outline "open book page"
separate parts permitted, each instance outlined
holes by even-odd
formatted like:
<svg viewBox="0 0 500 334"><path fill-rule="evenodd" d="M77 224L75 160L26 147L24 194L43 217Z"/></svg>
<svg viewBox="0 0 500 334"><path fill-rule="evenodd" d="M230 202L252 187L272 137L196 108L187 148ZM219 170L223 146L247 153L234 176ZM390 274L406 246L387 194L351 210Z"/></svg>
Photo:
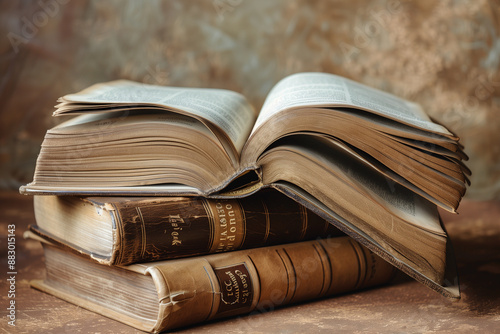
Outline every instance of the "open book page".
<svg viewBox="0 0 500 334"><path fill-rule="evenodd" d="M269 94L261 111L254 127L254 131L268 119L276 113L290 108L320 106L357 108L375 113L385 117L429 131L449 136L453 136L447 129L440 125L433 123L418 105L389 94L332 74L320 73L299 73L285 78L276 85Z"/></svg>
<svg viewBox="0 0 500 334"><path fill-rule="evenodd" d="M175 129L178 132L182 130L196 132L212 140L215 145L219 147L221 151L225 150L221 143L217 141L216 136L202 123L194 118L172 112L157 112L145 114L135 111L129 112L111 112L103 114L96 114L80 115L58 125L51 129L47 130L47 136L63 134L69 135L64 142L65 146L76 145L81 149L85 147L95 148L102 145L123 144L127 142L132 143L137 142L139 138L148 139L150 142L157 138L172 140L177 137L170 132L164 133L166 128L161 127L154 130L150 128L145 132L139 130L145 126L149 126L157 124L165 124L169 126L169 130ZM92 133L96 134L88 142L82 143L82 138L78 135L86 135ZM196 144L203 149L206 142ZM105 156L106 160L111 156ZM231 158L227 156L228 161ZM129 158L133 158L132 154Z"/></svg>
<svg viewBox="0 0 500 334"><path fill-rule="evenodd" d="M395 172L366 153L343 141L333 137L325 137L324 139L329 141L333 145L337 146L347 152L348 152L366 165L371 167L386 177L387 182L390 187L393 187L393 182L398 183L424 198L430 202L434 202L437 206L443 207L450 211L454 212L453 208L445 204L434 198Z"/></svg>
<svg viewBox="0 0 500 334"><path fill-rule="evenodd" d="M119 80L92 86L79 93L64 96L60 101L68 103L91 103L100 104L115 103L123 107L124 104L139 105L143 104L161 106L173 111L179 112L213 124L225 132L238 152L240 152L250 132L255 120L255 114L254 110L245 97L240 94L228 90L216 89L178 88L143 84L125 80Z"/></svg>
<svg viewBox="0 0 500 334"><path fill-rule="evenodd" d="M374 201L393 212L397 216L416 226L439 235L445 235L439 222L435 205L419 196L412 191L396 183L366 164L360 162L359 158L350 154L332 143L327 139L321 139L321 144L315 145L313 150L308 151L315 156L314 158L329 166L329 170L338 170L338 176L344 179L344 182L350 183Z"/></svg>
<svg viewBox="0 0 500 334"><path fill-rule="evenodd" d="M129 112L112 112L80 115L47 131L36 168L32 186L59 187L60 190L75 186L83 188L94 186L100 187L137 186L172 183L183 184L200 189L200 192L205 193L222 186L221 182L229 179L236 173L237 169L221 142L210 129L197 119L181 114L164 110L145 113L140 110L133 110Z"/></svg>

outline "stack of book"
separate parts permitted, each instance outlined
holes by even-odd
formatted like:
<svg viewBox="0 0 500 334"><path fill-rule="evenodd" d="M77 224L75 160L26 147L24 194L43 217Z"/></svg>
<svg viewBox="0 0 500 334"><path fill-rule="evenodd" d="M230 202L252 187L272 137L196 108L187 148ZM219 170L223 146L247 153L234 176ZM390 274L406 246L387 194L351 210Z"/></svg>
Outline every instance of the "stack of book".
<svg viewBox="0 0 500 334"><path fill-rule="evenodd" d="M36 226L31 227L30 236L43 242L46 258L47 278L33 282L33 286L59 297L138 328L155 332L222 317L245 313L387 282L392 277L394 266L447 297L460 297L450 244L438 214L438 207L455 212L469 182L470 172L462 161L467 158L455 134L430 119L418 105L338 76L322 73L299 73L283 79L272 90L258 114L241 94L225 90L151 86L123 80L94 85L84 91L61 98L54 114L77 116L47 131L37 163L33 182L20 188L21 193L35 195Z"/></svg>

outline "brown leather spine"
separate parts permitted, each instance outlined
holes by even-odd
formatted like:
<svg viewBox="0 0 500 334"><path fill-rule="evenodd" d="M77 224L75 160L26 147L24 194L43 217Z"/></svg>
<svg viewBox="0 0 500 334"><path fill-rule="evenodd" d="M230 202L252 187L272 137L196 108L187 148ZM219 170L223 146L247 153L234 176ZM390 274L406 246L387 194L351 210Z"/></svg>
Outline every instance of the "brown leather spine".
<svg viewBox="0 0 500 334"><path fill-rule="evenodd" d="M345 237L341 237L250 250L238 252L215 254L204 257L166 261L149 269L150 273L157 279L157 286L164 287L159 293L161 311L154 331L163 331L213 319L242 314L263 312L271 310L278 306L332 295L384 283L391 279L395 269L390 265L352 239Z"/></svg>
<svg viewBox="0 0 500 334"><path fill-rule="evenodd" d="M330 236L340 235L339 231L323 219L289 198L275 191L263 191L257 195L239 199L209 199L194 197L160 198L150 198L131 201L118 201L112 203L117 224L115 245L118 249L113 264L118 265L175 258L294 242Z"/></svg>

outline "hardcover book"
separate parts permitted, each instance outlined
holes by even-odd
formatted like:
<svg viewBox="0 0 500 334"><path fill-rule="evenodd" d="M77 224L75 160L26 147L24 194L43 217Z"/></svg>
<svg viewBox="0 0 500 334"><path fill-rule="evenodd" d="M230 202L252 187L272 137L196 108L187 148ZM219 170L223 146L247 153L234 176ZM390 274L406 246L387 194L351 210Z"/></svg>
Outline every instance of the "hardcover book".
<svg viewBox="0 0 500 334"><path fill-rule="evenodd" d="M37 163L33 182L20 188L22 193L40 195L153 196L201 196L213 198L243 197L267 187L275 188L304 205L391 263L425 284L449 297L459 297L456 275L451 273L450 244L437 212L437 205L454 213L466 189L470 172L462 161L467 158L456 136L443 126L432 121L418 105L338 76L322 73L299 73L283 79L272 89L258 114L242 95L226 90L151 86L127 81L117 81L95 85L79 93L62 97L54 115L79 115L47 131Z"/></svg>
<svg viewBox="0 0 500 334"><path fill-rule="evenodd" d="M125 266L105 266L60 247L45 240L43 242L46 261L46 279L31 282L32 286L69 302L145 331L158 332L225 317L271 310L278 306L295 303L383 284L393 277L396 269L349 237L332 238L200 256Z"/></svg>
<svg viewBox="0 0 500 334"><path fill-rule="evenodd" d="M83 198L75 196L34 196L34 208L37 225L30 227L33 232L51 240L55 240L89 256L106 265L120 265L169 259L296 242L341 235L342 233L332 225L295 201L278 192L270 190L263 190L257 194L237 199L209 199L202 197L95 197Z"/></svg>

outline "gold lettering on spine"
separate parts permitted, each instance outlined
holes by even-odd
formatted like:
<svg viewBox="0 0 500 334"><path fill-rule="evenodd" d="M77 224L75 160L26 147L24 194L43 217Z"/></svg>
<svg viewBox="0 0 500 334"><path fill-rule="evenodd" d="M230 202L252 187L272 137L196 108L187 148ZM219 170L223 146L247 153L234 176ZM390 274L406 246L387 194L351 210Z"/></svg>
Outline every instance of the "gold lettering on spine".
<svg viewBox="0 0 500 334"><path fill-rule="evenodd" d="M249 311L254 307L257 300L254 292L255 288L252 279L252 273L244 262L225 267L217 268L213 268L219 282L220 288L220 303L217 312L217 314L228 312L237 312L233 314L241 313L240 309L246 309Z"/></svg>
<svg viewBox="0 0 500 334"><path fill-rule="evenodd" d="M180 237L180 231L181 233L185 224L184 219L178 214L176 215L169 215L168 217L168 221L170 225L173 230L171 234L172 239L171 246L181 246L182 244L182 240Z"/></svg>
<svg viewBox="0 0 500 334"><path fill-rule="evenodd" d="M210 252L219 252L239 249L243 243L246 232L246 223L243 209L239 201L240 200L212 200L207 203L213 218L214 234L213 232L214 238Z"/></svg>

